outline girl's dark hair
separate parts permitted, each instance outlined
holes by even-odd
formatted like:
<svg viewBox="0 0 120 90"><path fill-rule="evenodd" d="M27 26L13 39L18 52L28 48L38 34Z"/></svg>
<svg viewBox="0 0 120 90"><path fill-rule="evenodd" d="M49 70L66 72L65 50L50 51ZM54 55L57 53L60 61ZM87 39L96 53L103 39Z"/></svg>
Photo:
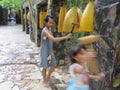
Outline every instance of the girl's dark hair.
<svg viewBox="0 0 120 90"><path fill-rule="evenodd" d="M70 55L71 63L76 63L76 61L73 57L77 55L77 54L81 52L82 49L86 49L87 48L83 45L79 44L75 44L75 45L71 47L70 51Z"/></svg>
<svg viewBox="0 0 120 90"><path fill-rule="evenodd" d="M53 16L49 15L46 15L45 20L44 18L44 23L46 23L50 20L48 19L53 19Z"/></svg>

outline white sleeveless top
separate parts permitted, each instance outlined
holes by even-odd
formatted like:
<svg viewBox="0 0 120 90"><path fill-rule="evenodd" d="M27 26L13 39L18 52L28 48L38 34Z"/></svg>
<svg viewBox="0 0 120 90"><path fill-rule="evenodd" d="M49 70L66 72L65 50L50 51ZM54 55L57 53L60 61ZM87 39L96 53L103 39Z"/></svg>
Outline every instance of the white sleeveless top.
<svg viewBox="0 0 120 90"><path fill-rule="evenodd" d="M79 64L75 63L73 64L69 67L69 71L71 76L74 81L74 85L79 86L89 86L88 83L88 78L86 74L85 73L83 74L74 73L74 68L77 67L83 68L84 67ZM89 69L84 70L87 72L88 70Z"/></svg>

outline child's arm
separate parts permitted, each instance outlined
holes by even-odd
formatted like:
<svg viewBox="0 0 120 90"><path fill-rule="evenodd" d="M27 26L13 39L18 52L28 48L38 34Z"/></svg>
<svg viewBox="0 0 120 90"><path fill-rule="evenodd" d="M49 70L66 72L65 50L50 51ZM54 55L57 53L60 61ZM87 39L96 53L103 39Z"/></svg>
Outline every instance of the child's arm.
<svg viewBox="0 0 120 90"><path fill-rule="evenodd" d="M68 39L73 35L71 33L65 36L61 37L55 37L52 35L48 33L50 32L46 31L44 33L45 37L46 36L50 39L55 42L57 42L67 39Z"/></svg>
<svg viewBox="0 0 120 90"><path fill-rule="evenodd" d="M106 76L105 75L104 73L99 73L101 74L95 75L88 74L88 78L93 79L101 80L102 79Z"/></svg>
<svg viewBox="0 0 120 90"><path fill-rule="evenodd" d="M74 69L74 73L80 73L78 74L83 73L84 73L84 69L85 68L76 66Z"/></svg>

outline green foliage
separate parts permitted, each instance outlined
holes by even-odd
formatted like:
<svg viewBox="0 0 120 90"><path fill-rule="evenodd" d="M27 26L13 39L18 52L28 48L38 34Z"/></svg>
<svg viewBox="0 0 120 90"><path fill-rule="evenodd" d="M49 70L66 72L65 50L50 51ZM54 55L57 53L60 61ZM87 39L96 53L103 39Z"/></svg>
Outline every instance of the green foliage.
<svg viewBox="0 0 120 90"><path fill-rule="evenodd" d="M86 6L89 1L90 0L67 0L67 5L68 9L75 6L79 7L81 10L84 10Z"/></svg>
<svg viewBox="0 0 120 90"><path fill-rule="evenodd" d="M16 12L18 12L19 11L21 6L26 0L0 0L0 5L4 8L8 8L6 9L11 8Z"/></svg>

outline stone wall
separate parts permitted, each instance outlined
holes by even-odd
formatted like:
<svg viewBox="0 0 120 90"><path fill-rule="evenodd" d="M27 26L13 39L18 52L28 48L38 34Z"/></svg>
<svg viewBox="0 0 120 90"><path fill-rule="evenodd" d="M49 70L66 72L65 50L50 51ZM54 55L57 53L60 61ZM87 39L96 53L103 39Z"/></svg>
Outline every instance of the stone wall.
<svg viewBox="0 0 120 90"><path fill-rule="evenodd" d="M94 43L93 45L96 51L97 51L98 57L98 62L100 71L104 72L106 73L106 77L102 82L98 81L93 81L92 86L92 90L120 90L119 85L120 87L120 0L95 0L95 32L93 33L100 35L101 35L101 37L98 42Z"/></svg>

